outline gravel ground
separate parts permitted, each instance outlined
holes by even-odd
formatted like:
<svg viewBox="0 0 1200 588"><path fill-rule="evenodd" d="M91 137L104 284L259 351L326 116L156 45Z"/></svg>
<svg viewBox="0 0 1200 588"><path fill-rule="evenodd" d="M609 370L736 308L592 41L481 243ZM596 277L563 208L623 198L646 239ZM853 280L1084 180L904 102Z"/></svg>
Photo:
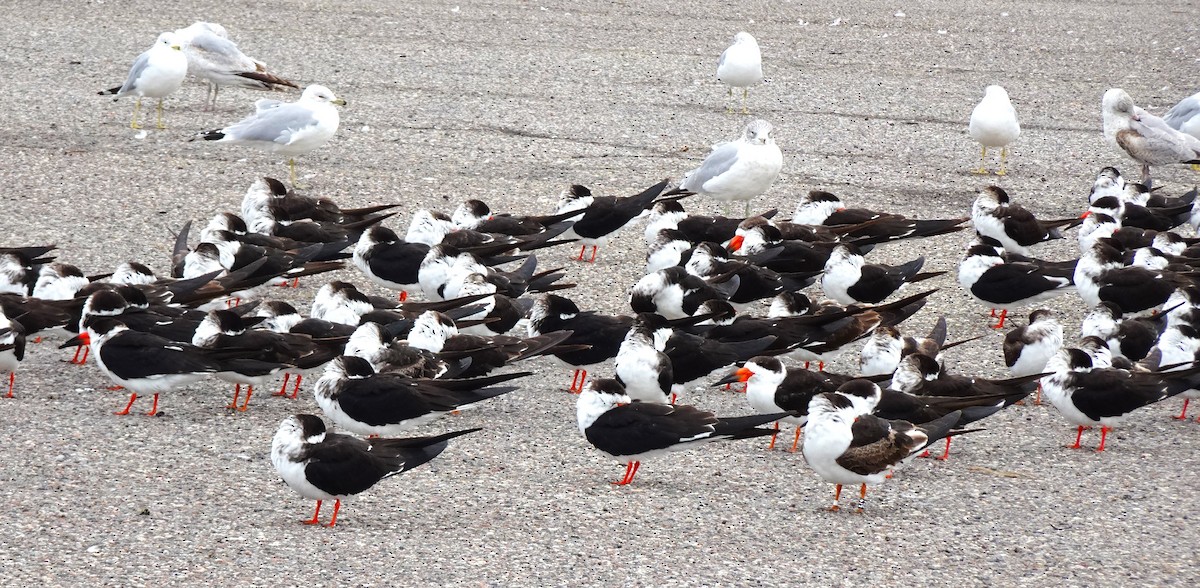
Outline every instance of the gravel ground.
<svg viewBox="0 0 1200 588"><path fill-rule="evenodd" d="M126 2L26 3L10 8L0 65L9 101L1 131L5 245L57 242L62 259L98 274L129 258L166 269L173 228L237 206L246 187L259 176L287 177L284 163L258 151L185 142L190 133L241 119L262 94L228 89L214 112L200 111L203 86L191 84L167 101L168 130L138 134L127 126L131 105L95 96L123 80L130 63L158 34L202 19L223 23L245 51L302 84L322 82L348 101L336 139L298 164L315 192L351 206L403 201L403 222L415 207L451 208L467 196L522 213L549 210L568 183L585 183L600 193L625 195L691 168L715 141L735 136L749 118L724 112L724 89L713 77L716 58L737 30L750 30L762 44L769 81L749 96L753 115L772 121L785 156L784 175L757 205L790 212L798 195L819 187L859 205L927 218L966 215L976 189L991 180L1046 218L1078 214L1095 171L1106 164L1136 170L1102 141L1098 108L1104 89L1124 86L1141 106L1158 113L1197 88L1197 22L1190 2L1021 2L797 3L641 2L192 2L188 7L138 0ZM539 359L521 390L426 430L481 426L486 430L457 441L433 464L382 484L347 504L334 530L300 525L313 506L282 485L268 461L270 439L284 415L317 411L308 391L297 402L259 396L246 414L223 410L229 391L214 381L164 396L161 418L111 416L124 399L95 367L75 368L51 341L32 346L17 380L17 399L2 402L5 437L0 465L7 519L0 534L0 582L7 586L282 585L898 585L1195 585L1200 532L1195 522L1200 424L1172 421L1178 401L1136 413L1103 454L1063 449L1073 431L1050 407L1016 407L986 422L987 431L963 438L950 462L915 462L871 493L865 515L826 512L832 491L794 453L765 451L759 441L722 444L648 463L632 487L611 487L623 468L591 449L577 432L567 372ZM879 248L871 259L894 261L924 253L930 269L952 270L932 283L942 289L907 328L922 333L944 312L955 338L988 335L947 354L953 372L1000 376L999 336L986 329L986 310L966 297L952 279L965 234ZM581 306L624 311L626 287L639 277L644 251L639 230L628 230L591 265L569 262L570 247L540 255L543 266L567 265ZM1004 179L972 176L978 151L965 132L969 112L988 83L1003 83L1013 97L1024 127ZM705 389L683 399L731 415L750 411L735 393ZM1182 166L1156 172L1168 192L1181 194L1196 175ZM1076 255L1070 239L1038 252L1049 259ZM1078 298L1064 298L1052 305L1078 325ZM282 296L306 305L319 281ZM850 371L856 358L849 354L830 369Z"/></svg>

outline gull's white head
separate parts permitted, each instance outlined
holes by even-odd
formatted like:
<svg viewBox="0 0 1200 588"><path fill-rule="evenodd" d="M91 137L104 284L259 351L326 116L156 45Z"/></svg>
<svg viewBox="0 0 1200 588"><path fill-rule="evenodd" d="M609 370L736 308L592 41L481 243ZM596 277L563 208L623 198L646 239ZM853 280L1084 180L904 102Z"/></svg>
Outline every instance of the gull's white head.
<svg viewBox="0 0 1200 588"><path fill-rule="evenodd" d="M313 84L304 89L300 101L310 101L323 102L342 106L346 105L346 101L337 97L329 88L318 84Z"/></svg>
<svg viewBox="0 0 1200 588"><path fill-rule="evenodd" d="M771 134L773 130L773 126L765 120L758 119L751 122L746 126L743 133L742 140L747 143L759 145L767 145L774 144L774 140Z"/></svg>

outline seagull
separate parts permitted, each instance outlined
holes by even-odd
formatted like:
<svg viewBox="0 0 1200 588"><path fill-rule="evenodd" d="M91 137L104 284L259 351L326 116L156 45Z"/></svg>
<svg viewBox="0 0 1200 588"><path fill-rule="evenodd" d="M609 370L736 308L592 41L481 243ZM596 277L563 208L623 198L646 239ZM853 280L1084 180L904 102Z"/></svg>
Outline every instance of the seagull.
<svg viewBox="0 0 1200 588"><path fill-rule="evenodd" d="M780 174L783 161L782 153L771 135L773 128L770 123L760 119L748 123L739 139L717 144L699 167L689 172L680 183L680 188L726 202L737 200L745 200L747 217L751 199L767 191Z"/></svg>
<svg viewBox="0 0 1200 588"><path fill-rule="evenodd" d="M883 483L892 468L908 457L922 450L933 442L947 436L961 416L961 411L954 411L941 418L919 426L906 421L893 421L863 413L861 407L843 393L835 392L818 394L810 402L802 452L809 466L824 480L835 484L835 500L830 510L838 511L842 484L861 484L860 497L857 509L860 513L865 506L867 485ZM882 396L877 385L867 380L852 380L839 388L848 392L862 391L865 395Z"/></svg>
<svg viewBox="0 0 1200 588"><path fill-rule="evenodd" d="M290 180L293 185L297 185L294 157L308 153L322 146L334 136L338 127L340 118L335 105L343 107L346 103L325 86L313 84L305 88L299 100L289 103L263 99L256 102L256 112L243 120L223 128L198 133L191 140L200 139L222 143L249 145L289 157Z"/></svg>
<svg viewBox="0 0 1200 588"><path fill-rule="evenodd" d="M1015 140L1020 133L1020 126L1014 109L1004 88L998 85L990 85L986 87L984 97L972 112L968 127L970 138L981 145L981 165L974 173L987 175L988 171L985 165L988 147L1001 147L1000 165L995 175L1006 175L1007 146Z"/></svg>
<svg viewBox="0 0 1200 588"><path fill-rule="evenodd" d="M1200 164L1200 139L1171 127L1162 119L1150 114L1134 104L1132 98L1123 89L1113 88L1105 92L1102 102L1103 130L1105 138L1131 158L1142 165L1142 184L1150 185L1150 166L1181 163Z"/></svg>
<svg viewBox="0 0 1200 588"><path fill-rule="evenodd" d="M447 448L450 439L481 430L477 428L424 437L363 439L349 435L328 432L323 421L315 415L297 414L283 420L272 441L271 460L276 470L288 486L303 497L318 501L313 518L302 522L309 524L318 524L322 501L335 499L334 509L328 526L335 526L341 500L363 492L385 478L405 472L430 461Z"/></svg>
<svg viewBox="0 0 1200 588"><path fill-rule="evenodd" d="M721 55L718 63L716 75L718 80L729 87L729 98L732 99L735 86L743 89L742 114L748 114L746 103L749 87L763 82L762 61L760 49L756 39L749 33L743 31L736 34L731 45ZM728 111L732 113L732 106L728 106Z"/></svg>
<svg viewBox="0 0 1200 588"><path fill-rule="evenodd" d="M158 98L157 115L157 128L162 129L166 128L162 121L162 107L163 99L180 88L187 73L187 59L181 49L180 40L175 33L165 32L160 34L150 49L138 56L130 70L126 81L120 86L99 92L100 95L114 95L118 98L129 95L137 97L130 127L134 129L142 128L138 121L142 97Z"/></svg>
<svg viewBox="0 0 1200 588"><path fill-rule="evenodd" d="M1200 92L1197 93L1185 98L1166 112L1163 118L1164 122L1170 127L1200 139Z"/></svg>
<svg viewBox="0 0 1200 588"><path fill-rule="evenodd" d="M615 485L628 485L632 482L643 460L670 452L720 440L750 438L774 434L775 430L758 427L789 415L784 413L723 418L689 405L672 405L650 402L632 402L622 386L614 379L595 379L586 386L577 401L577 423L582 434L595 448L627 464L625 474Z"/></svg>
<svg viewBox="0 0 1200 588"><path fill-rule="evenodd" d="M913 283L939 276L946 272L934 272L918 273L924 264L924 256L900 265L866 264L858 247L846 244L838 244L833 250L824 267L824 273L821 280L822 289L827 296L840 303L845 304L879 303L908 283Z"/></svg>
<svg viewBox="0 0 1200 588"><path fill-rule="evenodd" d="M1027 325L1016 328L1006 333L1002 346L1005 363L1013 377L1023 377L1043 372L1049 360L1062 345L1064 339L1063 328L1050 309L1037 309L1030 313ZM1041 405L1041 384L1039 383L1035 400L1035 404Z"/></svg>
<svg viewBox="0 0 1200 588"><path fill-rule="evenodd" d="M208 84L205 100L205 109L214 107L220 86L231 86L262 90L281 90L286 87L299 88L296 84L266 71L265 64L245 55L229 37L223 25L201 21L175 31L182 44L183 52L187 59L187 72Z"/></svg>

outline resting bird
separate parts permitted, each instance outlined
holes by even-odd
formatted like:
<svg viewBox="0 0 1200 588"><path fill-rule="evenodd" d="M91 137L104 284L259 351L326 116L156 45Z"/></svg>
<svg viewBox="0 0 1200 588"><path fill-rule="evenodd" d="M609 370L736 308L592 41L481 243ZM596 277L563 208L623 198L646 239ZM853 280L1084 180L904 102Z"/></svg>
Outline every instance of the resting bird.
<svg viewBox="0 0 1200 588"><path fill-rule="evenodd" d="M187 27L176 30L175 34L179 36L187 62L187 70L189 74L207 83L208 88L205 99L205 110L214 108L220 86L230 86L262 90L282 90L286 88L299 88L296 84L266 71L265 64L244 54L228 36L226 29L217 23L197 22Z"/></svg>
<svg viewBox="0 0 1200 588"><path fill-rule="evenodd" d="M272 441L271 461L284 482L300 495L317 501L315 514L305 524L318 524L322 501L334 499L335 503L328 527L335 525L342 500L365 491L383 479L405 472L430 461L447 448L450 439L480 430L476 428L427 437L366 439L327 431L324 422L315 415L297 414L282 421Z"/></svg>
<svg viewBox="0 0 1200 588"><path fill-rule="evenodd" d="M1150 186L1150 166L1181 163L1200 164L1200 139L1175 129L1163 120L1136 106L1129 95L1123 89L1113 88L1105 93L1102 102L1103 125L1105 138L1133 159L1142 165L1142 183Z"/></svg>

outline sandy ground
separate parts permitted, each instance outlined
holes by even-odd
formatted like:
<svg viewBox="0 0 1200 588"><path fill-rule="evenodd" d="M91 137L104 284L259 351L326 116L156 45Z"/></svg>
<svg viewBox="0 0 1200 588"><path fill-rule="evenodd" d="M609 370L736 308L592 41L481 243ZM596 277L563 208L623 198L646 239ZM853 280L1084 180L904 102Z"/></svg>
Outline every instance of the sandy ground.
<svg viewBox="0 0 1200 588"><path fill-rule="evenodd" d="M821 187L859 205L927 218L965 215L978 187L996 181L1041 216L1078 215L1094 174L1104 164L1136 169L1102 141L1098 101L1106 88L1124 86L1140 105L1157 114L1197 88L1195 5L1185 2L872 3L721 2L193 2L185 6L142 1L10 5L0 64L8 98L0 131L4 245L58 243L61 259L98 274L129 258L166 270L173 229L235 206L257 176L287 177L284 162L255 150L185 142L192 133L241 119L262 94L228 89L213 113L200 110L203 87L192 83L166 101L168 129L140 134L128 128L131 101L112 102L95 94L122 81L132 60L161 33L204 19L224 24L245 51L302 84L323 83L347 100L337 138L298 163L312 191L350 206L402 201L399 228L416 207L449 209L470 196L522 214L550 210L564 186L580 182L603 194L627 195L695 166L713 142L734 137L750 117L725 112L723 87L714 79L715 60L737 30L750 30L762 45L769 82L750 93L752 114L772 122L785 156L784 176L754 206L792 211L797 195ZM1049 407L1014 407L962 442L949 463L916 462L871 493L866 514L826 512L832 491L796 456L752 441L717 445L646 464L633 487L610 487L623 468L589 448L576 429L567 371L538 359L521 390L471 412L427 427L426 432L481 426L487 430L456 441L433 465L385 482L346 505L334 530L300 525L313 506L283 486L268 461L270 439L284 415L317 411L307 387L299 402L258 396L247 413L229 414L225 385L211 382L164 396L162 418L111 416L124 399L94 366L76 368L51 340L32 347L17 379L17 399L3 401L0 469L6 518L0 537L0 581L9 586L280 585L310 586L483 585L1122 585L1196 584L1199 424L1172 421L1178 401L1136 413L1103 454L1063 449L1074 431ZM965 234L881 247L871 259L893 261L927 255L927 268L949 270L931 304L905 326L921 334L943 313L955 338L988 335L947 355L952 371L1000 376L999 335L986 329L986 310L966 296L953 279ZM639 277L645 249L637 228L602 250L596 265L573 263L569 246L538 256L544 267L567 266L581 306L626 311L625 289ZM1006 85L1023 121L1007 178L973 176L978 151L965 132L970 110L991 82ZM683 399L729 415L750 411L736 393L703 389ZM1197 176L1182 166L1156 172L1169 193L1182 193ZM1077 297L1055 301L1073 333L1082 314ZM1046 259L1077 255L1070 238L1038 251ZM306 306L320 281L307 279L302 290L279 295ZM853 352L830 369L853 370ZM366 282L349 269L340 278Z"/></svg>

